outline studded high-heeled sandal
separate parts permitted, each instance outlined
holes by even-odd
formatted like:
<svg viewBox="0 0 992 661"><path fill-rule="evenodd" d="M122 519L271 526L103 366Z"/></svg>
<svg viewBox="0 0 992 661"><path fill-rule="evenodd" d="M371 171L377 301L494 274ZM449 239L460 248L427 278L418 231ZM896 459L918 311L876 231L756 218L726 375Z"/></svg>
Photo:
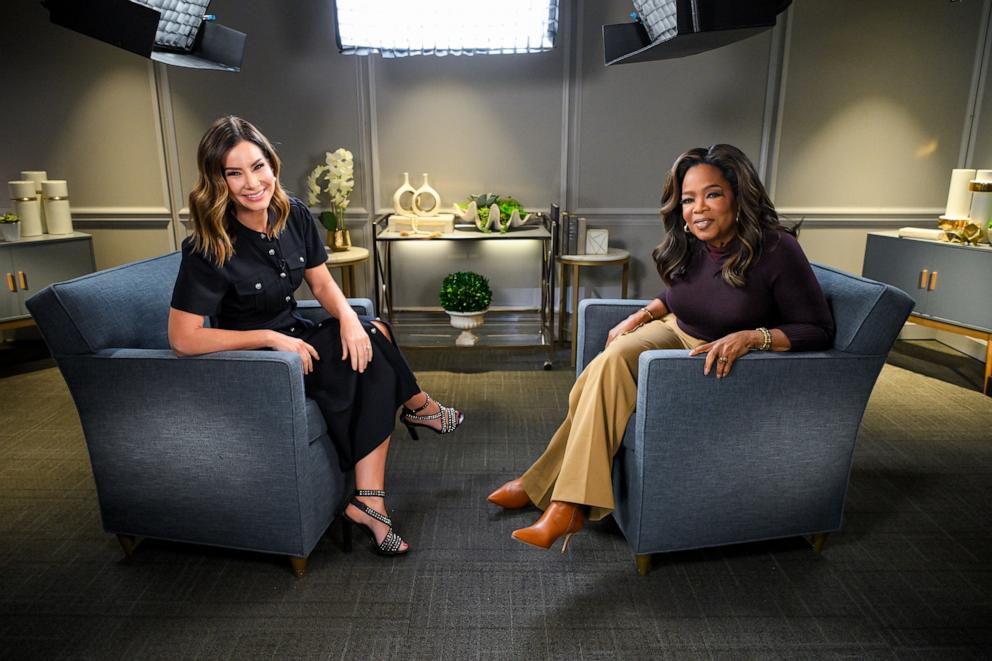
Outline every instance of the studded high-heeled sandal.
<svg viewBox="0 0 992 661"><path fill-rule="evenodd" d="M438 411L432 414L418 415L429 408L433 401L429 394L425 393L426 401L422 406L415 410L404 407L402 416L402 420L413 440L420 440L414 427L424 427L438 434L446 434L455 430L464 420L464 414L452 407L446 407L438 403ZM425 422L441 419L440 430Z"/></svg>
<svg viewBox="0 0 992 661"><path fill-rule="evenodd" d="M375 534L371 527L366 524L355 521L345 514L344 518L352 525L360 527L367 533L372 543L373 549L377 554L384 556L406 555L410 548L402 549L404 541L392 528L392 523L390 518L376 511L357 498L361 496L385 498L385 490L359 490L355 491L350 499L349 503L367 515L390 527L382 542L377 542Z"/></svg>

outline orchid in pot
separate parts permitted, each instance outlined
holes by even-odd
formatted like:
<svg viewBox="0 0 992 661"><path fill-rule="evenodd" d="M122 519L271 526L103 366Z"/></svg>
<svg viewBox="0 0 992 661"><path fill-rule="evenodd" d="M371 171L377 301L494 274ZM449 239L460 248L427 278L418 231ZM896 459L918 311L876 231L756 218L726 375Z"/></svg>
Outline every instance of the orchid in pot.
<svg viewBox="0 0 992 661"><path fill-rule="evenodd" d="M317 206L320 202L321 193L327 193L329 209L320 213L319 218L322 224L328 231L328 246L335 252L346 251L351 245L349 233L345 226L345 212L350 202L350 196L354 188L354 162L352 153L345 148L339 148L333 152L325 152L325 162L316 166L307 177L308 195L308 205Z"/></svg>

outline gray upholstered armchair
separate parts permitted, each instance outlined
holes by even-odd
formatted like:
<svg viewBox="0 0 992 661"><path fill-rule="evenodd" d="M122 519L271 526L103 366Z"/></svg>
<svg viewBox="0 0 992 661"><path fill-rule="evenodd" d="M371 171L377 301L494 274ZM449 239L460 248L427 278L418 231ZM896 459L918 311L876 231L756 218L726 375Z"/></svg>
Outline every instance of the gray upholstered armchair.
<svg viewBox="0 0 992 661"><path fill-rule="evenodd" d="M703 358L681 350L646 351L639 358L638 400L613 467L615 506L614 516L635 555L639 574L649 571L650 554L810 534L818 552L829 533L840 528L855 442L868 399L887 354L914 304L900 289L815 264L813 268L832 310L837 328L834 346L830 351L802 353L750 353L737 362L730 377L720 380L702 375ZM603 347L608 330L646 302L629 300L584 300L579 307L577 366L579 372Z"/></svg>
<svg viewBox="0 0 992 661"><path fill-rule="evenodd" d="M167 314L181 254L174 253L50 285L27 303L67 383L78 410L92 466L104 529L117 535L126 554L131 555L136 539L147 537L288 555L297 576L305 571L307 557L342 507L351 478L342 472L320 411L304 394L302 366L297 354L269 351L238 351L179 358L170 350L167 335ZM372 302L364 298L350 301L360 314L372 314ZM302 301L309 314L327 316L313 301Z"/></svg>

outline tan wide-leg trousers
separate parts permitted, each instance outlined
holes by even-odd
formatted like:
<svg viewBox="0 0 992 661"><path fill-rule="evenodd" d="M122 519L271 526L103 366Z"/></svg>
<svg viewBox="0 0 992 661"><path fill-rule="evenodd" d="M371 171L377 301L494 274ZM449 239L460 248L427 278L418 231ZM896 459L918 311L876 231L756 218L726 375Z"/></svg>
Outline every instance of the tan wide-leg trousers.
<svg viewBox="0 0 992 661"><path fill-rule="evenodd" d="M654 349L691 349L705 342L685 334L677 325L674 315L669 314L616 339L585 368L571 389L566 418L553 436L545 451L521 477L522 485L532 502L544 510L552 500L589 505L591 521L601 519L614 510L611 474L613 458L620 446L626 426L636 404L638 358L643 351Z"/></svg>

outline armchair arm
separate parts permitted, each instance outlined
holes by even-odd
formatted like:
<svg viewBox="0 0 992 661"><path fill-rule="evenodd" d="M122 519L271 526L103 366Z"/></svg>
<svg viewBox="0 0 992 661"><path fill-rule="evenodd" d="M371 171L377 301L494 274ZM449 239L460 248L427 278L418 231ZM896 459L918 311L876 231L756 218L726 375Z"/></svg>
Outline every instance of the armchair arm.
<svg viewBox="0 0 992 661"><path fill-rule="evenodd" d="M301 315L313 321L319 321L328 318L329 314L326 312L318 301L314 299L303 299L298 301L297 309ZM366 298L349 298L348 301L352 308L359 315L372 317L375 316L374 305L370 299Z"/></svg>
<svg viewBox="0 0 992 661"><path fill-rule="evenodd" d="M294 353L267 351L234 351L179 358L169 350L115 349L88 356L62 356L58 362L74 398L87 442L105 527L109 531L283 553L305 554L300 525L302 486L311 467L306 459L308 444L324 430L308 426L301 359ZM279 540L280 548L272 548L273 540Z"/></svg>
<svg viewBox="0 0 992 661"><path fill-rule="evenodd" d="M838 529L859 425L884 357L854 355L836 351L800 353L751 353L737 361L729 378L702 375L704 356L690 358L685 350L655 350L642 353L639 360L638 391L635 418L624 441L626 488L641 521L665 521L664 541L651 541L644 530L642 543L654 550L672 550Z"/></svg>
<svg viewBox="0 0 992 661"><path fill-rule="evenodd" d="M604 347L609 330L623 319L650 302L649 300L615 299L585 299L580 302L577 334L576 369L576 375L580 374L585 367Z"/></svg>

